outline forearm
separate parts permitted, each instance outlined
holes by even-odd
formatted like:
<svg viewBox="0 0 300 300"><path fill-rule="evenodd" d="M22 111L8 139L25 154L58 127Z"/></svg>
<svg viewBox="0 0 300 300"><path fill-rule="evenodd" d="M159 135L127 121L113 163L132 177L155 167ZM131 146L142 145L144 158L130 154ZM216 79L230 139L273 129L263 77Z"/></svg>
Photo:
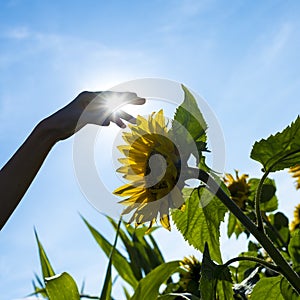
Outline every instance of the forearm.
<svg viewBox="0 0 300 300"><path fill-rule="evenodd" d="M0 171L0 231L17 206L29 187L36 175L50 150L56 142L56 140L51 131L46 125L44 120L35 127L35 128L23 144Z"/></svg>

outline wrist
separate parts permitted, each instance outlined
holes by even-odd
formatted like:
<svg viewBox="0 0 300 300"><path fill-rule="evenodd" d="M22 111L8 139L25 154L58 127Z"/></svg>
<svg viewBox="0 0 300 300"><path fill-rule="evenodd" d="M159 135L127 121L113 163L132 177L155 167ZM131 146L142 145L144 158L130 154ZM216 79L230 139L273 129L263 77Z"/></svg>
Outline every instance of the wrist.
<svg viewBox="0 0 300 300"><path fill-rule="evenodd" d="M59 131L58 127L53 124L49 118L47 118L38 123L33 132L38 137L40 141L44 142L52 146L58 142L60 140L61 140Z"/></svg>

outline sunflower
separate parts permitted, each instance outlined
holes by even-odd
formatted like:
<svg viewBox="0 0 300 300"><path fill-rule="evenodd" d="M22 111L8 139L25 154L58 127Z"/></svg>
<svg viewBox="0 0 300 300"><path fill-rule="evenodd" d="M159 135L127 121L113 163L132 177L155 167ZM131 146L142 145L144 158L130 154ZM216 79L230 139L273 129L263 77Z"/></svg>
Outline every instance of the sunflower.
<svg viewBox="0 0 300 300"><path fill-rule="evenodd" d="M187 292L189 292L195 295L200 296L199 288L199 284L201 271L201 264L199 260L194 256L193 255L189 257L185 257L180 263L183 268L183 272L181 273L180 274L180 286L182 287L182 291Z"/></svg>
<svg viewBox="0 0 300 300"><path fill-rule="evenodd" d="M237 170L235 171L236 175L236 179L230 174L225 174L225 176L224 180L230 192L232 200L242 209L245 209L246 205L246 201L247 201L250 194L250 187L248 183L247 182L248 175L244 174L240 177Z"/></svg>
<svg viewBox="0 0 300 300"><path fill-rule="evenodd" d="M290 224L290 229L291 231L295 231L296 229L300 228L300 204L299 204L295 207L294 214L294 218L292 222Z"/></svg>
<svg viewBox="0 0 300 300"><path fill-rule="evenodd" d="M296 166L290 168L289 171L291 174L292 172L292 177L295 178L296 178L296 189L300 189L300 165L296 165Z"/></svg>
<svg viewBox="0 0 300 300"><path fill-rule="evenodd" d="M116 171L122 173L124 178L130 182L116 189L113 193L116 195L128 198L119 202L128 207L121 214L127 214L134 211L129 223L135 221L136 226L150 221L149 228L155 223L159 213L161 225L170 231L169 212L169 208L176 208L180 207L183 201L178 182L181 164L178 150L172 141L162 109L159 112L151 114L147 119L141 116L137 116L137 125L129 125L130 132L123 132L123 139L128 144L117 147L125 157L118 160L123 165Z"/></svg>

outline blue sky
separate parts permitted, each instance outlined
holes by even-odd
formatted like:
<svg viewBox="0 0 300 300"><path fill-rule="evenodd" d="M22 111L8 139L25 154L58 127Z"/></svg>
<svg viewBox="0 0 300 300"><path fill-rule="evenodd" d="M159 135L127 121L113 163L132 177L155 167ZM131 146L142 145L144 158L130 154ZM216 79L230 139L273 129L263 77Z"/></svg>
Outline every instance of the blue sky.
<svg viewBox="0 0 300 300"><path fill-rule="evenodd" d="M121 82L138 78L155 77L171 79L183 83L204 97L217 116L222 127L226 145L226 172L232 172L235 168L254 177L260 175L260 166L248 158L253 142L283 128L296 118L300 109L300 22L299 18L300 6L298 1L196 1L191 0L119 1L41 1L1 0L0 7L0 163L4 164L39 121L69 102L82 90L104 90ZM72 161L72 139L57 144L50 154L40 172L16 211L0 234L0 299L18 299L31 292L31 280L34 272L39 272L38 259L33 230L35 226L57 272L68 271L79 283L86 277L86 291L96 295L101 287L106 260L81 221L78 211L96 227L112 239L112 232L104 218L86 201L77 184ZM294 205L299 202L299 194L294 189L293 182L285 171L275 176L279 180L278 195L281 199L280 207L291 218ZM180 244L180 236L175 232L169 233L159 230L157 236L166 258L179 258L192 252L185 247L177 247L175 252L172 244ZM224 240L224 257L230 258L236 242Z"/></svg>

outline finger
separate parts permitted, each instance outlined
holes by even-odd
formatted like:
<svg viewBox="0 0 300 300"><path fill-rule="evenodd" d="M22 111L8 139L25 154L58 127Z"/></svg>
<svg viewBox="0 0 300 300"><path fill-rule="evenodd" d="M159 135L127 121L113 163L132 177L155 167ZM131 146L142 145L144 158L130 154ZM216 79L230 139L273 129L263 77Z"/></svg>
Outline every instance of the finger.
<svg viewBox="0 0 300 300"><path fill-rule="evenodd" d="M122 110L119 110L117 114L118 117L123 119L133 124L136 124L136 118Z"/></svg>
<svg viewBox="0 0 300 300"><path fill-rule="evenodd" d="M141 105L145 103L147 101L145 100L147 99L138 97L129 101L130 104L139 105Z"/></svg>
<svg viewBox="0 0 300 300"><path fill-rule="evenodd" d="M124 122L119 118L117 118L119 117L115 118L111 121L117 124L120 128L126 128L126 126Z"/></svg>
<svg viewBox="0 0 300 300"><path fill-rule="evenodd" d="M108 119L107 118L104 122L100 123L99 122L95 124L97 124L103 126L109 126L110 124L110 120Z"/></svg>

